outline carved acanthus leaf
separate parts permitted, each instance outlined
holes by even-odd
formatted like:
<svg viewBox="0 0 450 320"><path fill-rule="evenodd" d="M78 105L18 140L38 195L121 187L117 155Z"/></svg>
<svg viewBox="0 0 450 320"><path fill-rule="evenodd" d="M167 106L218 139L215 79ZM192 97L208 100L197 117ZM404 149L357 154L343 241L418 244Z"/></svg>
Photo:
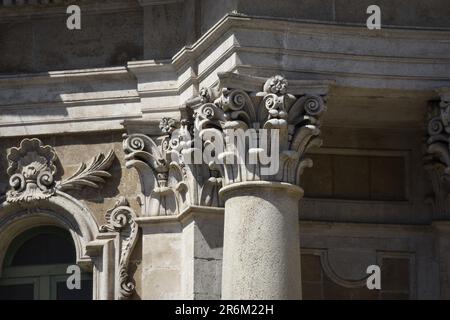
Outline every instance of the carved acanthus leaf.
<svg viewBox="0 0 450 320"><path fill-rule="evenodd" d="M206 164L192 165L186 163L184 159L194 153L193 142L188 139L190 129L188 121L184 120L182 122L168 118L163 118L159 128L166 134L155 140L143 134L137 134L125 135L123 145L127 167L133 167L138 171L140 178L142 195L138 198L142 209L141 215L145 216L168 215L177 215L190 205L219 206L220 202L218 198L218 188L221 182L220 178L215 177Z"/></svg>
<svg viewBox="0 0 450 320"><path fill-rule="evenodd" d="M304 81L300 83L305 87L299 89L299 83L295 87L295 92L289 92L289 83L283 76L277 75L262 82L260 91L245 90L239 89L239 84L246 80L252 84L262 79L230 74L218 75L229 80L235 78L237 84L234 88L233 83L222 86L222 90L201 90L201 95L186 103L187 108L191 111L194 121L194 141L198 136L203 142L202 150L209 146L217 145L217 140L221 139L225 150L217 157L219 161L211 162L211 166L220 171L226 185L237 182L262 180L277 181L299 184L300 177L305 167L312 166L312 161L305 156L308 149L315 146L320 146L322 142L320 135L321 118L326 111L326 94L328 90L328 83L315 83ZM277 161L275 170L263 159L271 155ZM235 151L241 151L236 140L245 143L244 154L239 154ZM245 139L252 138L255 143L251 144ZM258 160L252 163L248 161L252 157ZM238 160L245 159L243 164L237 164ZM215 142L208 138L214 137Z"/></svg>
<svg viewBox="0 0 450 320"><path fill-rule="evenodd" d="M297 184L305 167L311 167L312 161L305 156L308 149L321 144L320 133L321 118L326 110L325 102L329 83L318 81L314 82L306 81L295 82L293 91L289 92L288 80L281 76L264 79L227 73L218 75L221 81L225 79L227 83L222 83L216 88L201 89L199 95L188 101L182 111L183 117L181 121L167 118L161 119L160 128L164 135L155 140L143 134L125 135L123 148L126 154L126 167L135 167L140 176L142 194L139 199L142 207L142 215L169 215L178 214L189 205L214 206L223 205L217 193L222 186L237 182L262 180L279 181ZM244 145L243 155L236 153L237 148L234 139ZM241 155L246 159L258 159L256 163L239 163ZM269 156L276 159L276 170L266 161ZM205 157L212 148L211 157ZM221 149L213 149L219 145L224 147ZM248 140L256 142L251 145Z"/></svg>
<svg viewBox="0 0 450 320"><path fill-rule="evenodd" d="M114 153L111 149L106 155L102 153L99 154L93 158L86 164L83 162L72 176L62 181L58 182L56 188L62 191L73 189L80 189L84 187L98 188L105 183L105 179L111 177L110 173L106 171L111 165L114 159Z"/></svg>
<svg viewBox="0 0 450 320"><path fill-rule="evenodd" d="M128 271L129 267L130 257L137 241L138 230L138 226L135 220L136 216L134 212L130 207L128 202L125 197L120 197L116 202L113 208L107 211L105 216L107 223L101 226L99 230L101 232L118 232L120 235L120 247L118 271L117 278L117 282L119 286L119 299L124 299L130 297L133 293L135 289L135 285L131 279Z"/></svg>

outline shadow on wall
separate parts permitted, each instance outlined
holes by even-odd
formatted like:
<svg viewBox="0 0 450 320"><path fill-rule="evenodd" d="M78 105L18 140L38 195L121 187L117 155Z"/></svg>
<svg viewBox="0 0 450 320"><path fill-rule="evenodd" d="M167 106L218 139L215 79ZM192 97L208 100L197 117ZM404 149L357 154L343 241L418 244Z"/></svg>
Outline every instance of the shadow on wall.
<svg viewBox="0 0 450 320"><path fill-rule="evenodd" d="M68 16L65 12L66 7L61 7L61 14L50 17L34 16L30 19L19 14L15 17L8 20L2 18L2 12L0 12L0 41L0 73L9 74L40 72L51 70L61 70L91 68L125 65L127 61L143 59L143 25L142 12L136 10L123 12L96 14L87 13L82 16L82 30L68 30L66 26L66 20ZM34 10L43 10L42 7ZM53 6L49 9L55 10Z"/></svg>

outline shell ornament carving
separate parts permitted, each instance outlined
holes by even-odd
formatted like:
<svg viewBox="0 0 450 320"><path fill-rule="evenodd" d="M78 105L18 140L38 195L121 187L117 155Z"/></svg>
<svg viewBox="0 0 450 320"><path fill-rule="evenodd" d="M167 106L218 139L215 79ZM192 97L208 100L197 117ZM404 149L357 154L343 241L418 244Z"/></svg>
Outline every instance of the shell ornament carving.
<svg viewBox="0 0 450 320"><path fill-rule="evenodd" d="M47 199L55 194L56 190L64 191L78 189L85 187L99 188L111 175L107 172L114 158L114 154L112 150L108 152L106 156L101 153L93 158L88 164L82 163L76 172L70 177L61 181L55 181L55 175L57 171L55 164L57 157L55 150L51 146L45 145L37 138L27 139L21 141L20 146L11 148L7 156L9 164L7 172L10 177L9 182L9 189L6 194L6 201L10 203L29 203L35 201Z"/></svg>
<svg viewBox="0 0 450 320"><path fill-rule="evenodd" d="M49 146L44 146L40 140L36 139L24 139L20 144L19 148L12 147L7 157L9 164L7 172L10 177L9 184L11 189L7 193L7 201L11 203L27 202L46 199L50 197L55 193L54 182L54 176L56 169L54 162L56 159L56 155L53 149Z"/></svg>

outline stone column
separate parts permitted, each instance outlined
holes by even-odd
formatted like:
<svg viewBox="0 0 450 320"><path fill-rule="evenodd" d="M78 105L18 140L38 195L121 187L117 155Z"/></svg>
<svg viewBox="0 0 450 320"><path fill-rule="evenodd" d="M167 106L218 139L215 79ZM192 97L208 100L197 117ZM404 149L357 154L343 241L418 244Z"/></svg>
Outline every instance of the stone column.
<svg viewBox="0 0 450 320"><path fill-rule="evenodd" d="M301 276L298 207L298 203L304 192L299 186L303 169L312 165L312 161L304 157L308 147L320 145L320 118L326 109L324 101L328 88L328 82L293 81L289 91L287 80L280 76L266 79L228 73L219 75L220 83L219 90L202 89L199 97L186 105L193 111L195 122L194 126L205 147L205 152L215 146L215 152L211 152L210 167L221 172L223 186L219 193L225 204L224 249L222 275L222 299L301 299ZM223 150L219 150L219 139L223 145Z"/></svg>
<svg viewBox="0 0 450 320"><path fill-rule="evenodd" d="M220 193L225 200L225 209L226 213L224 233L224 257L222 289L222 299L301 299L300 254L298 216L298 202L303 193L302 189L292 184L259 181L237 183L223 188Z"/></svg>
<svg viewBox="0 0 450 320"><path fill-rule="evenodd" d="M441 98L440 102L431 102L429 107L428 120L427 153L425 157L425 168L429 175L433 188L434 196L431 202L433 207L432 222L435 238L436 258L439 265L440 289L440 295L441 299L450 299L450 133L450 89L442 89L438 91Z"/></svg>

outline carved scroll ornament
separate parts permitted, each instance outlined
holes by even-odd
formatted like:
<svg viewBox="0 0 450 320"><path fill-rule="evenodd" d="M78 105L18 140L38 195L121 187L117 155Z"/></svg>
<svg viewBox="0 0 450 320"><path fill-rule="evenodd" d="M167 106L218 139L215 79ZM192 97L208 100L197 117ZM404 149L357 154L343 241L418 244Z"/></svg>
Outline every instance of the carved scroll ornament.
<svg viewBox="0 0 450 320"><path fill-rule="evenodd" d="M305 156L307 150L312 147L321 145L320 130L321 120L326 110L326 94L328 90L328 84L320 82L296 82L294 90L290 91L288 81L282 76L278 75L268 79L261 86L259 91L252 88L246 89L239 89L245 86L245 82L258 83L260 78L247 77L231 74L218 75L224 78L224 84L216 90L206 89L201 90L200 96L188 102L187 107L192 113L194 120L194 128L205 146L215 143L204 137L223 137L224 152L217 157L221 159L230 159L218 164L212 162L210 167L220 171L226 185L238 182L264 180L286 182L299 185L301 175L305 167L312 167L312 161ZM241 158L257 157L259 161L255 164L250 163L238 164L235 144L232 140L236 138L237 129L245 134L249 132L255 136L257 141L253 146L247 143L243 155L237 155ZM275 171L268 173L267 167L271 165L263 162L263 154L275 154L274 160L278 162Z"/></svg>
<svg viewBox="0 0 450 320"><path fill-rule="evenodd" d="M446 220L450 219L450 100L443 95L440 102L431 102L429 107L428 118L428 124L427 129L428 133L426 144L425 167L431 180L434 196L430 199L433 206L433 220Z"/></svg>
<svg viewBox="0 0 450 320"><path fill-rule="evenodd" d="M133 293L135 289L135 285L131 279L128 270L131 254L137 242L138 226L135 220L136 216L134 212L130 207L128 202L125 197L120 197L116 202L113 208L107 211L106 218L107 223L100 227L100 232L118 232L120 236L119 253L119 269L117 283L119 287L119 298L124 299L129 298Z"/></svg>

